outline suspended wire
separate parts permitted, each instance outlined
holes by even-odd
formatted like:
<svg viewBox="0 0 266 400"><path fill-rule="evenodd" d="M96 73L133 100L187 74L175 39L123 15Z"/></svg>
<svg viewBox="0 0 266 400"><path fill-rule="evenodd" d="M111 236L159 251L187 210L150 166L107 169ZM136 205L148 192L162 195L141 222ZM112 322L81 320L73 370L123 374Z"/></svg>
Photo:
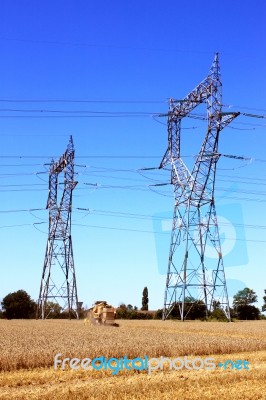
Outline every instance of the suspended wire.
<svg viewBox="0 0 266 400"><path fill-rule="evenodd" d="M137 173L144 177L148 179L158 181L150 177L146 176L146 173L151 172L157 176L161 176L165 178L167 172L163 173L161 172L164 171L170 172L172 170L167 168L160 169L155 167L151 168L128 169L119 169L104 167L99 167L91 165L86 165L86 168L95 168L97 171L91 170L91 169L84 173L77 173L80 175L91 175L95 176L94 173L103 173L103 172L107 174L115 172L126 172ZM216 174L219 178L218 180L228 182L228 180L223 180L219 177L229 178L230 178L230 182L242 183L260 185L260 182L266 182L265 178L250 177L244 176L240 176L223 174ZM242 181L238 181L239 178ZM81 165L84 167L85 165ZM107 177L109 178L109 174Z"/></svg>
<svg viewBox="0 0 266 400"><path fill-rule="evenodd" d="M17 113L37 113L42 115L0 115L1 118L100 118L112 118L147 117L151 117L158 122L165 124L157 120L156 117L168 116L168 114L164 114L157 112L135 111L104 111L82 110L59 110L37 109L0 109L0 112ZM185 117L204 121L208 120L206 115L200 114L196 114L190 113ZM243 112L239 114L246 117L261 119L266 119L266 115L260 114L254 114ZM234 124L251 125L259 126L263 127L264 125L253 124L236 121L235 120ZM63 115L43 115L45 114L65 114ZM195 128L182 128L185 129L196 129Z"/></svg>
<svg viewBox="0 0 266 400"><path fill-rule="evenodd" d="M0 229L8 228L12 228L16 227L17 229L17 227L32 226L32 224L30 223L26 223L24 224L20 224L10 225L6 225L0 226Z"/></svg>
<svg viewBox="0 0 266 400"><path fill-rule="evenodd" d="M92 99L0 99L0 102L15 103L94 103L115 104L163 104L167 103L167 100L122 100Z"/></svg>
<svg viewBox="0 0 266 400"><path fill-rule="evenodd" d="M78 156L74 155L76 159L96 158L103 159L101 158L112 159L142 159L159 158L162 156L160 155L156 156L152 155L84 155ZM61 155L31 155L0 155L0 159L4 159L5 158L9 159L13 158L24 159L36 159L41 158L50 159L54 158L55 159L60 158Z"/></svg>
<svg viewBox="0 0 266 400"><path fill-rule="evenodd" d="M165 176L165 171L171 171L171 169L165 167L161 169L157 167L148 168L126 169L105 167L89 165L83 165L75 164L76 167L84 168L84 171L75 172L75 174L82 176L83 175L89 175L97 173L107 173L107 174L115 172L124 172L137 173L143 176L148 179L152 179L143 174L153 171L151 173L157 176ZM49 174L49 170L46 171L26 173L26 175L36 175L40 179L42 179L40 175L45 174ZM20 176L25 173L17 172L12 174L8 173L0 173L0 176ZM257 180L266 180L261 178L261 179L254 177L255 178L240 177L232 175L231 176L225 175L232 178L239 178ZM254 161L266 162L266 160L258 159L251 159ZM37 165L49 166L51 163L47 164L35 164ZM181 158L188 157L195 157L192 155L188 156L184 156ZM16 164L12 164L12 166L20 166ZM22 165L21 166L28 166L28 164ZM2 165L4 167L11 165ZM225 176L224 174L220 176ZM48 181L43 181L46 182Z"/></svg>
<svg viewBox="0 0 266 400"><path fill-rule="evenodd" d="M250 128L241 128L230 125L229 125L226 127L232 129L236 130L247 131L255 130L257 129L256 127Z"/></svg>
<svg viewBox="0 0 266 400"><path fill-rule="evenodd" d="M109 230L124 231L142 233L154 234L167 235L169 236L169 232L162 232L136 229L126 228L122 228L103 226L96 225L78 224L72 224L73 226L84 227ZM0 229L11 228L15 228L29 226L33 227L40 232L47 235L47 231L46 233L35 226L38 225L43 224L43 222L38 222L40 223L35 223L31 224L31 223L22 224L6 225L0 226ZM254 239L231 238L228 237L226 238L227 240L240 241L250 242L261 243L266 243L266 240Z"/></svg>
<svg viewBox="0 0 266 400"><path fill-rule="evenodd" d="M112 179L121 180L134 181L138 181L139 183L140 179L140 178L121 177L108 175L109 176L98 174L94 174L93 172L93 177L98 177ZM84 175L91 175L88 173L86 174L81 174Z"/></svg>
<svg viewBox="0 0 266 400"><path fill-rule="evenodd" d="M162 193L157 190L156 192L156 190L151 187L153 186L150 186L148 187L150 191L165 197L173 197L173 195L171 194L166 194Z"/></svg>
<svg viewBox="0 0 266 400"><path fill-rule="evenodd" d="M18 172L14 173L0 173L0 177L5 176L32 176L40 174L44 174L48 172L45 171L43 172L39 172L23 173Z"/></svg>
<svg viewBox="0 0 266 400"><path fill-rule="evenodd" d="M246 178L252 180L252 182L243 180L231 180L219 178L218 181L221 182L241 184L245 184L259 186L266 186L266 180L262 178L260 182L254 182L255 178ZM49 183L37 175L37 177L46 183L31 183L9 184L0 184L0 188L19 187L36 187L43 186L47 187ZM93 174L93 177L97 177L127 181L133 181L140 182L140 178L121 177L117 176L107 175L109 176L98 174ZM234 192L239 193L251 194L260 195L265 195L266 192L261 192L257 191L253 192L237 189L233 189ZM150 181L157 182L162 182L162 179L155 179L145 175L138 170L137 171L141 176ZM217 187L214 189L218 190L231 191L231 189L225 188ZM90 183L89 186L101 187L101 184L94 183ZM120 188L124 188L124 186L114 186L108 185L108 187ZM64 182L58 182L56 186L64 185ZM82 185L88 185L88 183L84 182L78 182ZM220 175L226 178L226 175ZM160 175L165 177L165 175L161 174ZM136 186L134 184L131 188ZM146 187L149 185L143 185ZM126 185L125 188L129 188ZM89 174L83 174L86 175L91 175ZM83 175L82 173L78 175Z"/></svg>
<svg viewBox="0 0 266 400"><path fill-rule="evenodd" d="M84 219L88 216L90 215L90 211L86 212L88 213L84 213L86 214L80 218L76 219L72 219L72 221L73 223ZM76 210L78 210L77 208Z"/></svg>
<svg viewBox="0 0 266 400"><path fill-rule="evenodd" d="M46 208L32 208L28 209L21 209L5 210L0 210L0 213L11 213L28 212L33 212L46 210Z"/></svg>
<svg viewBox="0 0 266 400"><path fill-rule="evenodd" d="M129 186L115 185L104 185L96 183L89 183L85 182L84 185L88 186L92 186L97 188L98 189L119 189L134 190L138 190L143 191L148 190L148 186L146 185L133 185ZM87 189L85 188L77 188L77 190L80 189L78 190Z"/></svg>
<svg viewBox="0 0 266 400"><path fill-rule="evenodd" d="M108 115L0 115L0 118L4 118L9 119L7 118L16 119L21 119L25 118L36 119L56 119L65 118L63 119L72 118L84 118L82 119L89 118L140 118L138 117L144 118L152 116L152 114L134 114L126 113L122 115L108 113Z"/></svg>
<svg viewBox="0 0 266 400"><path fill-rule="evenodd" d="M113 217L118 218L141 219L147 220L160 220L158 221L167 220L172 221L172 217L169 217L154 215L141 214L129 213L113 211L102 210L92 209L80 208L76 208L76 210L81 211L87 211L86 216L90 214L91 215L97 215ZM235 227L242 227L254 229L262 229L262 230L266 229L266 225L246 224L239 223L233 222L227 223L223 222L218 222L219 227L220 226L229 226L233 225ZM219 217L218 216L218 221L219 221Z"/></svg>
<svg viewBox="0 0 266 400"><path fill-rule="evenodd" d="M74 103L80 104L85 103L116 104L165 104L169 102L169 99L162 100L162 99L158 100L144 99L146 100L140 99L0 99L0 102L5 103L3 102L10 103L65 103L76 104ZM266 112L266 109L259 108L239 105L233 104L222 104L223 107L229 108L236 108L241 109L252 110L262 112Z"/></svg>
<svg viewBox="0 0 266 400"><path fill-rule="evenodd" d="M80 219L82 219L90 215L97 215L113 217L118 218L141 219L157 220L161 221L166 220L172 221L172 217L160 216L156 215L152 215L133 213L120 212L107 210L99 210L95 209L81 208L78 207L73 210L85 212L85 216ZM262 229L262 230L266 229L266 225L248 224L237 223L235 222L225 223L219 222L219 226L229 226L233 225L235 227L242 227L254 229ZM0 210L0 213L12 213L25 212L48 211L44 208L32 208L30 209L6 210ZM25 224L21 224L9 225L1 226L1 228L8 227L27 226L34 225L46 224L47 222L36 222L32 224L29 223ZM42 219L38 217L32 214L35 218ZM137 231L134 229L125 229L128 230ZM119 229L121 228L113 228L115 229ZM150 233L156 233L155 231ZM80 225L78 224L72 224L75 225ZM147 232L146 230L142 232Z"/></svg>
<svg viewBox="0 0 266 400"><path fill-rule="evenodd" d="M227 175L222 174L221 176L224 177L230 178L243 179L255 181L257 180L258 181L266 181L266 179L264 178L251 177L243 176ZM219 175L220 177L220 174Z"/></svg>
<svg viewBox="0 0 266 400"><path fill-rule="evenodd" d="M0 189L1 194L2 193L15 192L28 192L47 191L47 189L11 189L5 190Z"/></svg>
<svg viewBox="0 0 266 400"><path fill-rule="evenodd" d="M156 184L142 185L130 185L132 186L127 185L123 186L124 185L104 185L97 183L90 183L84 182L83 184L87 186L94 186L98 189L130 189L143 190L146 188L156 187L160 186L171 185L171 183L169 182ZM248 194L253 195L266 196L266 192L255 191L241 190L232 189L230 188L216 187L216 191L221 191L239 193ZM79 189L83 189L81 188L76 188Z"/></svg>
<svg viewBox="0 0 266 400"><path fill-rule="evenodd" d="M154 121L161 124L165 126L167 126L167 123L165 123L157 119L155 115L152 116L152 117Z"/></svg>
<svg viewBox="0 0 266 400"><path fill-rule="evenodd" d="M253 108L245 106L235 105L228 105L224 104L221 106L229 108L235 108L242 109L251 110L263 112L266 112L266 109L257 108Z"/></svg>
<svg viewBox="0 0 266 400"><path fill-rule="evenodd" d="M142 233L157 234L164 235L168 235L169 237L169 232L162 232L136 229L126 228L122 228L103 226L96 225L78 224L74 223L73 226L84 227L109 230L124 231ZM29 226L33 227L40 232L47 235L47 232L45 232L37 228L36 225L40 225L45 223L43 222L36 222L34 223L28 223L20 224L6 225L0 226L0 229L11 228L15 228ZM256 239L231 238L227 237L226 239L228 240L239 241L251 242L260 243L266 243L266 240Z"/></svg>
<svg viewBox="0 0 266 400"><path fill-rule="evenodd" d="M159 181L161 180L157 179L156 179L146 176L146 171L147 173L153 170L153 174L157 176L166 177L166 173L159 172L162 171L171 171L170 169L166 170L166 168L160 169L156 168L144 169L146 168L139 169L133 170L135 169L127 169L129 170L121 169L117 169L102 167L106 169L98 171L100 170L95 171L91 170L81 174L84 175L88 175L97 176L93 174L98 172L102 173L104 172L108 174L108 173L119 172L130 172L137 173L146 178L150 180ZM230 182L242 183L246 184L259 185L264 185L266 184L261 182L266 182L265 178L250 177L244 176L229 175L225 174L221 174L217 173L218 181L228 182L228 179L220 179L223 178L230 178ZM96 167L90 166L93 168L99 168L95 166ZM111 176L107 175L108 179ZM237 180L241 178L241 181Z"/></svg>
<svg viewBox="0 0 266 400"><path fill-rule="evenodd" d="M234 125L236 124L238 125L251 126L255 127L264 128L266 127L266 124L250 123L246 122L234 121Z"/></svg>
<svg viewBox="0 0 266 400"><path fill-rule="evenodd" d="M47 218L42 218L33 214L32 210L29 210L30 215L34 217L34 218L42 221L46 221L47 223ZM43 212L43 210L47 211L47 209L42 209Z"/></svg>
<svg viewBox="0 0 266 400"><path fill-rule="evenodd" d="M98 183L86 182L80 182L80 185L84 185L86 187L77 187L75 190L77 191L91 189L111 189L145 191L149 190L163 196L172 197L173 193L167 194L158 191L157 187L168 185L173 185L169 182L162 182L159 180L152 180L154 181L161 182L156 184L140 185L107 185ZM31 183L25 183L23 184L14 184L0 185L0 192L18 192L47 191L47 188L40 188L30 189L33 187L43 186L47 187L46 183L41 184ZM266 196L266 192L258 191L253 191L230 188L220 187L218 186L214 189L219 192L227 192L239 194L246 194L258 196ZM238 200L254 200L249 198L237 197ZM64 185L64 182L58 182L57 187L59 188ZM123 178L126 180L135 180L128 178ZM257 201L262 201L264 200L257 199ZM222 181L229 182L226 180L220 180ZM261 185L259 182L257 185ZM250 182L246 182L247 184Z"/></svg>
<svg viewBox="0 0 266 400"><path fill-rule="evenodd" d="M83 155L79 156L75 156L75 158L82 159L141 159L160 159L163 157L160 155ZM50 159L54 158L55 159L60 158L60 156L50 155L28 155L24 156L20 155L0 155L0 159L10 159L14 158L23 159L36 159L41 158ZM230 157L244 159L259 162L266 162L266 159L257 158L248 156L244 156L230 155ZM133 169L114 169L113 167L112 171L131 171L144 170L143 168ZM82 165L82 167L89 167L105 169L111 170L111 168L87 165ZM182 155L181 158L196 157L198 155L192 154L190 155ZM40 172L29 173L31 174L44 174L50 171L42 171ZM52 164L50 162L45 164L40 164L44 166ZM159 169L159 166L155 168L149 168L150 169ZM220 155L228 157L228 155ZM148 168L144 169L148 170Z"/></svg>
<svg viewBox="0 0 266 400"><path fill-rule="evenodd" d="M52 113L73 114L86 114L107 115L148 115L150 116L156 115L160 114L155 112L135 111L104 111L82 110L59 110L37 109L0 109L0 112L15 112L36 113Z"/></svg>
<svg viewBox="0 0 266 400"><path fill-rule="evenodd" d="M47 188L47 184L35 183L23 183L21 184L0 184L0 187L4 188L5 187L17 187L32 186L46 186Z"/></svg>
<svg viewBox="0 0 266 400"><path fill-rule="evenodd" d="M17 134L9 132L7 133L0 132L0 136L3 137L7 136L18 137L33 137L37 139L41 137L46 137L44 138L50 137L48 138L59 137L70 137L68 136L70 135L66 134L49 133L44 133L46 134L41 133L35 134L25 133Z"/></svg>
<svg viewBox="0 0 266 400"><path fill-rule="evenodd" d="M155 182L159 182L160 180L159 179L155 179L150 177L147 177L141 170L137 170L138 173L143 177L150 180ZM161 175L163 175L162 173Z"/></svg>
<svg viewBox="0 0 266 400"><path fill-rule="evenodd" d="M239 181L235 180L237 181L228 181L227 179L223 179L219 178L219 182L225 182L229 183L230 182L234 182L238 184L240 183L242 184L255 185L260 186L264 186L266 185L266 181L265 183L261 182L257 182L243 181L244 180Z"/></svg>
<svg viewBox="0 0 266 400"><path fill-rule="evenodd" d="M122 231L135 232L140 233L144 233L165 235L170 235L170 232L154 231L145 230L126 228L121 228L106 226L93 225L81 224L72 224L75 226L92 228L101 229L111 230ZM260 243L266 243L266 240L261 240L236 238L231 238L227 237L226 240L239 241L251 242Z"/></svg>
<svg viewBox="0 0 266 400"><path fill-rule="evenodd" d="M30 164L0 164L0 167L22 167L37 166L43 166L44 164L37 163L34 163Z"/></svg>
<svg viewBox="0 0 266 400"><path fill-rule="evenodd" d="M46 231L42 231L44 230L38 229L40 228L35 225L41 224L45 223L43 222L40 223L34 223L32 224L35 229L41 233L47 235L48 232Z"/></svg>

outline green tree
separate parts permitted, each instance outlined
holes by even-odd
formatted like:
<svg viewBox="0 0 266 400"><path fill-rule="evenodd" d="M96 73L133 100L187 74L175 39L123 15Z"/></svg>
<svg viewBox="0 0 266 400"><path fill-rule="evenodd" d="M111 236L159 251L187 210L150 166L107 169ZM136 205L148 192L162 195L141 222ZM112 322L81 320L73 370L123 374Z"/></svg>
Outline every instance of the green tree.
<svg viewBox="0 0 266 400"><path fill-rule="evenodd" d="M128 317L128 311L127 306L123 303L122 302L116 310L116 318L119 319L127 319Z"/></svg>
<svg viewBox="0 0 266 400"><path fill-rule="evenodd" d="M259 319L260 314L260 310L252 304L257 302L257 296L255 292L251 289L249 288L244 288L244 289L237 292L235 296L232 298L234 298L233 303L233 308L236 314L239 319L245 319L250 320Z"/></svg>
<svg viewBox="0 0 266 400"><path fill-rule="evenodd" d="M2 309L2 301L0 301L0 319L3 319L4 317L4 313Z"/></svg>
<svg viewBox="0 0 266 400"><path fill-rule="evenodd" d="M49 311L48 318L60 318L61 313L62 309L62 307L57 303L50 301L48 301L46 305L47 309L48 313Z"/></svg>
<svg viewBox="0 0 266 400"><path fill-rule="evenodd" d="M213 304L212 305L213 309L208 315L208 320L226 321L228 321L228 319L223 309L219 300L213 300Z"/></svg>
<svg viewBox="0 0 266 400"><path fill-rule="evenodd" d="M237 309L237 314L238 318L244 320L244 319L249 320L255 320L260 319L260 310L256 307L252 305L239 305Z"/></svg>
<svg viewBox="0 0 266 400"><path fill-rule="evenodd" d="M142 297L142 305L141 310L143 311L147 311L148 309L148 304L149 300L148 295L148 288L146 287L144 287Z"/></svg>
<svg viewBox="0 0 266 400"><path fill-rule="evenodd" d="M26 319L35 317L36 304L24 290L19 290L16 292L10 293L4 297L1 303L2 307L4 311L4 316L9 319L13 319L15 318L20 319L24 318Z"/></svg>
<svg viewBox="0 0 266 400"><path fill-rule="evenodd" d="M219 310L217 309L221 310L221 304L219 300L217 301L218 300L213 300L213 305L212 303L213 309L214 310Z"/></svg>
<svg viewBox="0 0 266 400"><path fill-rule="evenodd" d="M163 309L158 309L155 314L154 317L154 319L162 319Z"/></svg>
<svg viewBox="0 0 266 400"><path fill-rule="evenodd" d="M242 290L239 291L233 298L234 298L233 305L234 307L250 305L251 304L257 302L257 296L255 292L251 289L246 287Z"/></svg>
<svg viewBox="0 0 266 400"><path fill-rule="evenodd" d="M263 297L264 303L262 307L262 311L266 311L266 289L264 290L265 296Z"/></svg>
<svg viewBox="0 0 266 400"><path fill-rule="evenodd" d="M184 317L186 320L190 320L201 319L206 318L206 307L204 302L200 300L196 300L195 298L191 297L187 297L185 298L184 311ZM174 306L170 315L170 317L180 319L180 309L182 306L182 302L176 302Z"/></svg>
<svg viewBox="0 0 266 400"><path fill-rule="evenodd" d="M209 314L209 318L207 319L211 320L226 321L228 320L226 315L223 309L220 308L216 308Z"/></svg>

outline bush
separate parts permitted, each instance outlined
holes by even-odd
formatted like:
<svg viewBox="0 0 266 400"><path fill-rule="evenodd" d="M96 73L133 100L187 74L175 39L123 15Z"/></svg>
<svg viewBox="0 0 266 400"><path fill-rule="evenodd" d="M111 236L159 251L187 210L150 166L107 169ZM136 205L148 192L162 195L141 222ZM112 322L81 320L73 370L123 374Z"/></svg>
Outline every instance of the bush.
<svg viewBox="0 0 266 400"><path fill-rule="evenodd" d="M223 310L221 309L215 309L215 310L211 312L208 318L208 321L218 321L227 322L228 320Z"/></svg>
<svg viewBox="0 0 266 400"><path fill-rule="evenodd" d="M116 311L116 318L119 319L153 319L153 314L150 312L142 312L135 310L128 310L128 309L123 307L119 307Z"/></svg>
<svg viewBox="0 0 266 400"><path fill-rule="evenodd" d="M154 315L154 317L152 318L157 319L162 319L163 309L158 309Z"/></svg>
<svg viewBox="0 0 266 400"><path fill-rule="evenodd" d="M237 307L236 308L237 318L244 320L256 320L260 319L260 310L256 307L252 305L241 305Z"/></svg>

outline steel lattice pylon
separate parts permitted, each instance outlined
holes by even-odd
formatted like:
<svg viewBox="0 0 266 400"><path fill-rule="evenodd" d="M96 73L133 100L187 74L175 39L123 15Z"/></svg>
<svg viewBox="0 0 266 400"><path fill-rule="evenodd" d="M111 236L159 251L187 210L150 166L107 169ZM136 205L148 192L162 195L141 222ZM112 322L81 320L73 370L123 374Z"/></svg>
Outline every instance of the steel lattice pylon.
<svg viewBox="0 0 266 400"><path fill-rule="evenodd" d="M220 156L218 149L219 133L240 113L222 113L221 82L218 54L216 54L208 76L191 92L181 101L170 100L168 116L168 148L159 167L171 166L171 182L174 188L174 210L164 303L163 319L167 318L176 305L178 309L181 321L185 319L189 309L187 302L191 305L196 302L206 306L206 314L214 309L218 303L230 321L230 313L223 261L215 207L214 193L216 166ZM180 156L180 143L181 121L186 116L201 103L206 103L207 111L207 131L191 173ZM205 257L206 249L211 249L215 251L215 258Z"/></svg>
<svg viewBox="0 0 266 400"><path fill-rule="evenodd" d="M71 135L67 149L57 162L53 160L50 165L49 180L49 194L46 208L49 209L49 231L39 295L36 317L44 319L48 317L50 312L49 302L53 302L59 305L62 311L68 312L69 318L74 317L79 318L77 289L72 245L71 230L72 193L77 183L74 179L74 147ZM59 183L59 175L62 173L64 177L64 182ZM62 195L59 199L59 188L62 189Z"/></svg>

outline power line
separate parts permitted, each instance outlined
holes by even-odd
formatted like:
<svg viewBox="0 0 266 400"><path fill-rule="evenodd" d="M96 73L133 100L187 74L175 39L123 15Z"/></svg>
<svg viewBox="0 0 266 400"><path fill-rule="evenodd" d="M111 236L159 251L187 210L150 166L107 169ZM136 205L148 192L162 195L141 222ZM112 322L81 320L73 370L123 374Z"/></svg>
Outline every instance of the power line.
<svg viewBox="0 0 266 400"><path fill-rule="evenodd" d="M30 164L0 164L0 167L22 167L37 166L42 166L45 164L37 163L34 163Z"/></svg>
<svg viewBox="0 0 266 400"><path fill-rule="evenodd" d="M98 99L0 99L0 102L15 103L71 103L69 104L76 103L89 103L114 104L163 104L167 103L167 100L136 100L122 99L118 100Z"/></svg>
<svg viewBox="0 0 266 400"><path fill-rule="evenodd" d="M161 117L165 115L157 112L128 111L90 111L84 110L80 111L78 110L74 111L58 110L39 110L5 109L0 110L0 111L5 112L9 112L38 113L43 114L41 115L0 115L0 118L16 118L21 119L26 118L37 119L64 118L123 118L156 117ZM243 116L255 118L260 119L266 119L266 115L253 114L245 113L239 113ZM208 119L204 116L195 114L191 114L186 117L190 118L204 121ZM238 122L233 123L236 124L247 125L251 126L264 127L265 129L265 125L250 123ZM43 115L44 113L49 114L54 114L56 113L65 115ZM192 129L191 127L186 129Z"/></svg>
<svg viewBox="0 0 266 400"><path fill-rule="evenodd" d="M148 214L141 214L121 212L102 210L93 210L85 208L76 208L77 211L89 211L88 215L96 215L109 216L119 218L147 219L158 220L172 220L171 217L147 215ZM72 224L78 226L82 226L93 227L97 228L108 229L137 232L167 234L167 232L159 232L143 230L127 228L121 228L101 226L96 225L78 224ZM246 224L232 222L230 223L219 223L219 225L224 226L244 227L244 228L259 229L266 230L266 225ZM0 210L0 213L14 213L25 212L44 211L48 211L44 208L30 208L32 209L4 210ZM47 222L41 222L39 223L26 223L22 224L8 225L0 226L0 228L5 228L25 226L32 226L38 224L43 224ZM250 242L251 240L246 239Z"/></svg>
<svg viewBox="0 0 266 400"><path fill-rule="evenodd" d="M90 154L92 155L84 155L76 156L76 158L81 159L91 158L92 159L156 159L161 157L158 155L94 155ZM57 157L59 157L55 155L0 155L0 159L39 159L43 158L45 159L49 158L49 159ZM248 156L239 156L235 155L237 156L232 156L232 157L250 160L260 162L266 162L266 159L262 159L254 157ZM189 157L195 157L195 155L190 154L192 155L182 155L182 158ZM81 167L91 167L88 165L84 166ZM150 168L153 169L160 169L156 167L154 168ZM99 168L106 168L104 167L96 167Z"/></svg>
<svg viewBox="0 0 266 400"><path fill-rule="evenodd" d="M5 103L58 103L81 104L87 104L87 103L91 104L95 103L96 104L165 104L169 102L169 99L162 100L162 99L158 100L144 99L46 99L11 99L5 98L7 99L0 99L0 102ZM264 109L253 107L237 105L231 105L223 104L223 107L230 108L235 108L239 109L252 110L262 112L266 112L266 109ZM251 116L257 117L257 114L241 113L243 115L248 114L245 116Z"/></svg>
<svg viewBox="0 0 266 400"><path fill-rule="evenodd" d="M12 228L16 227L16 228L18 227L31 226L34 224L27 223L25 224L20 224L10 225L6 225L0 226L0 229L8 228Z"/></svg>
<svg viewBox="0 0 266 400"><path fill-rule="evenodd" d="M140 219L157 220L161 221L163 220L167 220L172 221L172 216L167 217L163 216L153 215L144 214L130 213L115 211L99 210L95 209L81 208L76 208L76 210L81 211L88 212L87 216L88 215L95 215L108 216L118 218ZM224 223L220 222L219 225L224 226L229 226L233 225L235 227L256 228L254 229L266 229L266 225L247 224L237 223L236 222Z"/></svg>
<svg viewBox="0 0 266 400"><path fill-rule="evenodd" d="M0 210L0 213L16 213L25 212L29 212L42 211L47 209L45 208L31 208L29 209L21 209L5 210Z"/></svg>
<svg viewBox="0 0 266 400"><path fill-rule="evenodd" d="M150 117L154 114L132 114L129 113L121 115L117 114L113 115L112 114L106 115L0 115L0 118L23 119L23 118L38 119L49 119L54 118L52 119L69 118L129 118Z"/></svg>
<svg viewBox="0 0 266 400"><path fill-rule="evenodd" d="M127 228L122 228L103 226L96 225L78 224L72 224L75 226L86 227L100 229L112 230L123 231L133 232L144 233L155 234L168 235L169 237L170 233L168 232L164 232L152 231L135 229ZM227 236L226 240L238 241L262 243L266 243L266 240L245 239L239 238L228 238Z"/></svg>
<svg viewBox="0 0 266 400"><path fill-rule="evenodd" d="M0 184L0 188L7 187L16 187L31 186L46 186L47 188L47 184L43 183L44 184L39 183L35 184L37 183L25 183L21 184Z"/></svg>
<svg viewBox="0 0 266 400"><path fill-rule="evenodd" d="M234 105L223 104L223 107L230 108L230 109L233 108L242 109L251 110L263 112L266 112L266 109L257 108L253 108L248 106Z"/></svg>
<svg viewBox="0 0 266 400"><path fill-rule="evenodd" d="M133 111L103 111L81 110L59 110L37 109L0 109L0 112L22 112L29 113L27 112L38 113L53 113L74 114L90 114L109 115L155 115L160 113L153 112Z"/></svg>
<svg viewBox="0 0 266 400"><path fill-rule="evenodd" d="M126 228L122 228L103 226L95 225L79 224L75 224L74 222L73 226L85 227L99 229L113 230L120 231L124 231L142 233L155 234L168 235L169 237L169 232L162 232L145 230ZM43 224L43 222L38 223L38 222L34 223L28 223L20 224L8 225L4 225L0 226L0 229L11 228L23 227L27 226L31 226L35 227L35 225L39 224ZM232 238L227 238L229 237L225 238L228 240L237 241L251 242L260 243L266 243L266 240L256 239L252 239Z"/></svg>
<svg viewBox="0 0 266 400"><path fill-rule="evenodd" d="M102 159L100 158L115 159L143 159L158 158L161 156L147 155L83 155L79 156L75 156L75 158L80 158L78 159L87 158L97 158ZM6 158L8 159L10 158L27 159L50 158L48 159L59 157L55 155L0 155L0 159Z"/></svg>

